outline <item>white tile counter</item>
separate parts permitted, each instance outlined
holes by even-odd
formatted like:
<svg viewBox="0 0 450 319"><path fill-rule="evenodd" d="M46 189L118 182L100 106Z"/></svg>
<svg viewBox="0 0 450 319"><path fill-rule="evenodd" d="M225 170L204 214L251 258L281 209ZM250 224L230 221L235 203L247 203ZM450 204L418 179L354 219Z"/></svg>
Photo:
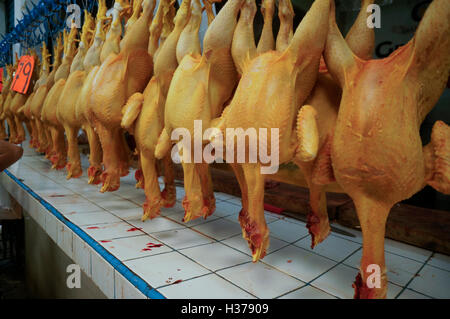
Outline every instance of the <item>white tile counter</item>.
<svg viewBox="0 0 450 319"><path fill-rule="evenodd" d="M270 247L267 256L257 264L251 263L251 254L242 236L238 221L239 199L226 194L217 193L217 211L208 219L182 223L183 213L181 203L184 193L182 185L177 186L177 204L172 208L162 208L162 217L143 223L140 219L145 198L142 190L135 189L134 171L121 180L121 188L115 193L99 194L99 187L88 185L86 176L68 182L65 178L66 172L50 170L50 164L43 156L28 155L0 175L0 181L8 192L15 198L58 246L86 273L108 298L353 298L352 284L356 275L361 253L361 232L345 228L354 238L333 232L328 239L313 250L309 248L310 240L305 223L267 212L266 217L271 233ZM387 239L386 254L389 283L388 298L450 298L450 257ZM88 165L85 157L82 164Z"/></svg>

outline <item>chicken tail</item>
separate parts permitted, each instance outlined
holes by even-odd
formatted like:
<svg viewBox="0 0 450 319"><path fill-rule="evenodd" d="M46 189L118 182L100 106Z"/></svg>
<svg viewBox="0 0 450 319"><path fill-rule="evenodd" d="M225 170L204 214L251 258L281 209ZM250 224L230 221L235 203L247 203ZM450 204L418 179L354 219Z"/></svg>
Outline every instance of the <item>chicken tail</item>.
<svg viewBox="0 0 450 319"><path fill-rule="evenodd" d="M312 106L306 105L300 109L298 114L297 121L297 128L298 150L296 154L296 158L300 161L304 162L308 162L314 160L317 155L319 147L319 134L316 120L317 114L316 110Z"/></svg>
<svg viewBox="0 0 450 319"><path fill-rule="evenodd" d="M428 174L427 175L426 183L441 193L448 195L450 194L450 127L441 121L437 121L433 127L431 138L431 143L425 147L424 152Z"/></svg>
<svg viewBox="0 0 450 319"><path fill-rule="evenodd" d="M169 151L170 150L171 142L170 137L168 133L166 128L164 128L158 140L155 151L155 158L160 159L164 158Z"/></svg>
<svg viewBox="0 0 450 319"><path fill-rule="evenodd" d="M130 131L140 113L144 101L144 97L142 93L134 93L128 100L125 106L123 107L122 112L123 115L121 123L122 128L126 129L126 130Z"/></svg>

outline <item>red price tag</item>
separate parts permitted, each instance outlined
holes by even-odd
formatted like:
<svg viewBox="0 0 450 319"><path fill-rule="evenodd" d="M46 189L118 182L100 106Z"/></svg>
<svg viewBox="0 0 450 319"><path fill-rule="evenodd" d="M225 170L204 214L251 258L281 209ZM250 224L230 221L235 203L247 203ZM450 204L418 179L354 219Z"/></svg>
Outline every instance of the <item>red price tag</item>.
<svg viewBox="0 0 450 319"><path fill-rule="evenodd" d="M19 93L25 94L27 91L30 84L33 72L35 61L33 56L26 55L21 57L11 86L12 90L13 90Z"/></svg>

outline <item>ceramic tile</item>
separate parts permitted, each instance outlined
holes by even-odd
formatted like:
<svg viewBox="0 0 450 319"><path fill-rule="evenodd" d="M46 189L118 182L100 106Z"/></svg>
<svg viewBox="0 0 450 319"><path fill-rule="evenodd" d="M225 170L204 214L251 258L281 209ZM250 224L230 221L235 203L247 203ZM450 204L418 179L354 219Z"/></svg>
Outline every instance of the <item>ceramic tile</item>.
<svg viewBox="0 0 450 319"><path fill-rule="evenodd" d="M266 212L265 213L265 218L266 224L268 224L279 220L280 218L273 216L273 215ZM238 212L237 214L233 214L225 216L224 218L230 221L240 224ZM232 205L234 204L230 204L228 205Z"/></svg>
<svg viewBox="0 0 450 319"><path fill-rule="evenodd" d="M450 256L442 255L444 254L435 253L434 254L430 260L428 261L428 265L429 265L440 268L444 270L450 271Z"/></svg>
<svg viewBox="0 0 450 319"><path fill-rule="evenodd" d="M49 212L45 217L45 222L46 224L45 229L50 238L56 243L57 243L57 237L58 233L57 224L57 219L54 215Z"/></svg>
<svg viewBox="0 0 450 319"><path fill-rule="evenodd" d="M287 275L280 271L263 263L252 263L251 261L245 264L233 267L217 272L217 274L239 286L246 291L257 297L266 299L270 298L274 298L304 285L305 283L297 279Z"/></svg>
<svg viewBox="0 0 450 319"><path fill-rule="evenodd" d="M138 193L133 196L134 197L129 197L128 200L133 202L139 206L142 206L144 204L146 197L144 193Z"/></svg>
<svg viewBox="0 0 450 319"><path fill-rule="evenodd" d="M106 296L107 298L112 299L115 297L114 292L115 287L114 280L114 269L111 264L108 263L105 259L95 252L93 251L91 255L92 269L92 279L94 282Z"/></svg>
<svg viewBox="0 0 450 319"><path fill-rule="evenodd" d="M405 289L400 295L397 299L431 299L431 298L422 294L421 294L409 289Z"/></svg>
<svg viewBox="0 0 450 319"><path fill-rule="evenodd" d="M136 189L136 187L134 186L123 184L121 182L121 186L118 191L115 192L115 195L119 196L126 199L135 197L137 193L143 193L143 190L141 189Z"/></svg>
<svg viewBox="0 0 450 319"><path fill-rule="evenodd" d="M248 299L254 299L254 297L215 274L211 274L174 284L158 289L163 295L170 299Z"/></svg>
<svg viewBox="0 0 450 319"><path fill-rule="evenodd" d="M280 220L279 216L276 216L276 214L268 213L270 212L265 211L265 219L267 224Z"/></svg>
<svg viewBox="0 0 450 319"><path fill-rule="evenodd" d="M218 219L219 217L214 214L210 216L206 219L202 218L198 218L194 220L192 220L186 223L183 221L184 217L184 212L180 212L176 214L171 214L167 217L176 222L182 224L186 227L193 227L213 221Z"/></svg>
<svg viewBox="0 0 450 319"><path fill-rule="evenodd" d="M237 221L239 213L241 210L241 206L236 205L232 203L224 201L217 201L216 204L216 209L212 216L216 216L222 217L231 216L229 215L234 216Z"/></svg>
<svg viewBox="0 0 450 319"><path fill-rule="evenodd" d="M334 224L331 236L311 252L309 248L310 240L304 222L265 211L266 221L271 232L271 243L266 257L260 263L252 264L248 245L242 237L238 217L241 206L241 199L224 193L216 193L216 212L206 220L200 219L186 224L182 223L184 212L182 205L184 190L181 183L177 181L177 202L173 208L161 208L161 215L169 218L159 218L144 223L140 221L145 196L143 191L136 189L133 171L121 180L121 187L117 192L103 194L99 192L100 186L87 185L87 176L67 181L65 170L55 171L50 169L50 163L41 156L29 156L23 158L8 170L69 219L119 258L132 265L131 270L141 275L157 288L163 286L161 293L170 298L252 298L254 293L257 297L306 298L353 298L353 290L351 286L358 271L362 238L360 231ZM109 298L147 298L136 287L117 272L89 246L8 176L0 173L0 181L8 192L21 204L67 255L80 265L84 272L93 277ZM387 239L385 245L389 284L388 298L412 299L427 298L449 298L450 275L450 257ZM146 244L160 242L164 246L149 248ZM82 155L83 166L89 164L86 156ZM272 283L268 289L262 288L268 281ZM350 255L344 263L336 265L336 261L341 261ZM400 285L408 284L407 288L402 292ZM182 249L180 254L171 248ZM261 282L260 277L269 278ZM106 207L106 212L99 206ZM297 287L292 282L300 283ZM312 280L311 284L303 285Z"/></svg>
<svg viewBox="0 0 450 319"><path fill-rule="evenodd" d="M83 240L78 236L74 234L73 237L73 255L72 259L78 264L85 274L89 277L91 276L91 249L89 245Z"/></svg>
<svg viewBox="0 0 450 319"><path fill-rule="evenodd" d="M84 213L97 212L103 210L100 207L90 202L86 202L73 205L75 204L59 204L53 205L61 214L66 215L66 214L74 212L79 213Z"/></svg>
<svg viewBox="0 0 450 319"><path fill-rule="evenodd" d="M177 201L174 206L169 208L163 207L160 210L160 215L163 216L171 216L176 215L182 217L180 218L184 217L184 209L181 203Z"/></svg>
<svg viewBox="0 0 450 319"><path fill-rule="evenodd" d="M23 201L23 206L24 210L28 212L33 219L40 224L39 219L43 218L45 221L45 215L48 211L44 208L40 202L36 200L29 197L28 196L28 200Z"/></svg>
<svg viewBox="0 0 450 319"><path fill-rule="evenodd" d="M185 191L183 187L177 186L176 189L176 198L178 201L182 201L184 199L185 195Z"/></svg>
<svg viewBox="0 0 450 319"><path fill-rule="evenodd" d="M119 211L126 209L138 208L138 206L134 203L128 200L124 199L118 199L120 200L98 202L97 205L107 210L112 212Z"/></svg>
<svg viewBox="0 0 450 319"><path fill-rule="evenodd" d="M55 184L54 188L47 189L45 188L40 188L36 190L34 190L39 196L44 197L48 197L52 198L52 196L59 195L76 195L73 191L65 188L61 188L60 186L56 185Z"/></svg>
<svg viewBox="0 0 450 319"><path fill-rule="evenodd" d="M86 183L82 182L84 183L81 185L71 185L70 188L72 190L78 194L78 195L83 196L87 194L89 194L93 192L99 192L100 190L100 186L102 185L90 185Z"/></svg>
<svg viewBox="0 0 450 319"><path fill-rule="evenodd" d="M138 275L153 287L157 288L163 286L175 283L179 280L185 280L207 274L209 271L205 268L192 261L179 253L174 251L169 253L132 260L125 262L125 265L132 269Z"/></svg>
<svg viewBox="0 0 450 319"><path fill-rule="evenodd" d="M47 214L51 214L50 213L44 206L40 205L36 205L36 210L35 215L36 219L35 219L38 224L39 224L41 228L45 230L45 224L46 218L45 218Z"/></svg>
<svg viewBox="0 0 450 319"><path fill-rule="evenodd" d="M80 196L91 201L96 204L102 203L108 201L119 201L122 199L112 193L101 193L94 190L93 191L88 193L84 193Z"/></svg>
<svg viewBox="0 0 450 319"><path fill-rule="evenodd" d="M94 239L98 241L104 240L108 240L126 237L130 237L144 234L138 230L130 232L129 230L133 228L133 226L125 222L121 221L122 222L117 222L106 224L97 224L81 226L80 228Z"/></svg>
<svg viewBox="0 0 450 319"><path fill-rule="evenodd" d="M115 290L115 298L118 299L147 299L147 297L133 285L133 284L117 271L114 272L115 280L114 278Z"/></svg>
<svg viewBox="0 0 450 319"><path fill-rule="evenodd" d="M203 245L186 249L180 250L180 253L194 260L206 268L212 271L216 271L220 269L237 265L252 260L249 256L242 253L220 243L213 243L211 244Z"/></svg>
<svg viewBox="0 0 450 319"><path fill-rule="evenodd" d="M58 230L57 240L58 246L63 250L66 255L72 258L73 256L73 231L61 222L59 220L57 223L57 232Z"/></svg>
<svg viewBox="0 0 450 319"><path fill-rule="evenodd" d="M348 228L340 225L336 223L331 223L330 225L332 228L332 234L338 237L352 241L357 243L362 244L362 232L358 230Z"/></svg>
<svg viewBox="0 0 450 319"><path fill-rule="evenodd" d="M247 241L243 238L241 234L240 234L238 235L237 235L222 241L223 244L227 245L236 249L248 255L252 255L248 245ZM269 247L266 253L266 255L268 255L279 249L288 245L290 244L286 242L270 236L269 239Z"/></svg>
<svg viewBox="0 0 450 319"><path fill-rule="evenodd" d="M128 222L135 227L140 228L144 232L148 233L148 234L170 230L179 229L183 229L186 227L167 218L163 217L159 217L152 220L148 220L144 222L143 223L140 219L138 220L129 220Z"/></svg>
<svg viewBox="0 0 450 319"><path fill-rule="evenodd" d="M134 207L136 208L132 208L119 210L109 211L113 214L121 219L122 219L126 221L136 221L141 220L143 212L143 211L142 207Z"/></svg>
<svg viewBox="0 0 450 319"><path fill-rule="evenodd" d="M221 200L221 201L230 199L234 198L234 196L226 193L219 192L215 192L215 196L217 200Z"/></svg>
<svg viewBox="0 0 450 319"><path fill-rule="evenodd" d="M337 299L336 297L329 294L323 291L312 286L308 285L287 294L279 298L280 299Z"/></svg>
<svg viewBox="0 0 450 319"><path fill-rule="evenodd" d="M408 287L418 292L434 298L445 299L450 299L450 272L431 266L425 265L416 277L411 282Z"/></svg>
<svg viewBox="0 0 450 319"><path fill-rule="evenodd" d="M101 245L118 259L121 261L144 257L152 255L165 253L173 250L159 241L147 235L139 235L134 237L129 237L107 240L100 241Z"/></svg>
<svg viewBox="0 0 450 319"><path fill-rule="evenodd" d="M385 258L387 273L388 280L393 283L403 286L407 284L414 276L423 264L416 261L387 252L385 252ZM360 262L362 254L362 250L360 250L343 262L345 264L355 268L359 269Z"/></svg>
<svg viewBox="0 0 450 319"><path fill-rule="evenodd" d="M200 232L217 240L221 240L232 237L242 232L240 225L232 222L225 219L218 219L211 222L202 224L194 227L194 229Z"/></svg>
<svg viewBox="0 0 450 319"><path fill-rule="evenodd" d="M308 282L312 280L325 272L335 265L336 262L312 253L296 246L290 245L275 252L265 257L263 262L268 264L282 271L303 281Z"/></svg>
<svg viewBox="0 0 450 319"><path fill-rule="evenodd" d="M119 218L108 212L104 211L97 211L99 212L81 213L70 213L65 215L65 217L78 226L91 225L110 223L113 223L121 221Z"/></svg>
<svg viewBox="0 0 450 319"><path fill-rule="evenodd" d="M309 251L334 260L339 262L346 258L362 246L356 243L333 235L329 235L324 242L320 243L313 249L311 249L311 237L309 236L293 244Z"/></svg>
<svg viewBox="0 0 450 319"><path fill-rule="evenodd" d="M71 195L53 194L55 195L50 195L43 197L43 198L53 206L57 205L66 204L70 204L72 205L85 203L85 199L82 197L78 195Z"/></svg>
<svg viewBox="0 0 450 319"><path fill-rule="evenodd" d="M185 229L170 230L162 232L152 233L152 236L171 247L175 249L181 249L205 244L214 242L215 241L193 230L185 228Z"/></svg>
<svg viewBox="0 0 450 319"><path fill-rule="evenodd" d="M241 198L233 196L232 198L226 200L226 202L232 203L238 206L241 206L242 205Z"/></svg>
<svg viewBox="0 0 450 319"><path fill-rule="evenodd" d="M352 299L354 296L354 289L352 285L358 273L358 270L352 268L342 264L335 267L321 276L317 279L311 282L311 285L316 287L324 291L340 298L347 299ZM391 283L388 283L388 288L387 299L394 299L401 290L401 287Z"/></svg>
<svg viewBox="0 0 450 319"><path fill-rule="evenodd" d="M385 241L385 251L386 251L405 257L410 258L423 263L431 256L432 252L424 249L403 243L399 242L386 238Z"/></svg>
<svg viewBox="0 0 450 319"><path fill-rule="evenodd" d="M284 220L279 220L268 224L271 236L275 237L290 243L294 242L308 235L308 231L306 227L295 223L291 223Z"/></svg>

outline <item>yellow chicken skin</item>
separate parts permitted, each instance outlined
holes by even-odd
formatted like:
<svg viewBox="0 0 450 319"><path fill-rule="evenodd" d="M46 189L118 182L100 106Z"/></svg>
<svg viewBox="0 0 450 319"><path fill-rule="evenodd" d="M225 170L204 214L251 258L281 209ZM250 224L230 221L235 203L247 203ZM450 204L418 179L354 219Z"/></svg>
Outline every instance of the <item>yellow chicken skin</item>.
<svg viewBox="0 0 450 319"><path fill-rule="evenodd" d="M59 122L64 128L68 145L68 161L66 167L68 172L67 179L80 177L82 173L80 154L78 148L78 133L82 125L81 119L77 117L76 108L76 103L84 82L86 74L84 67L84 61L90 45L95 25L94 20L89 13L85 10L85 20L83 25L81 39L77 53L72 63L70 74L61 93L56 110L56 115Z"/></svg>
<svg viewBox="0 0 450 319"><path fill-rule="evenodd" d="M42 61L39 72L38 78L35 82L31 93L27 99L25 104L17 111L23 118L27 126L27 130L29 131L30 135L30 139L29 143L30 147L38 149L39 145L39 136L36 125L35 120L31 112L31 105L35 95L37 91L41 84L45 82L49 74L50 70L50 58L51 56L48 51L47 46L43 41L41 51ZM35 65L35 71L37 67L39 66Z"/></svg>
<svg viewBox="0 0 450 319"><path fill-rule="evenodd" d="M273 18L275 7L275 0L263 0L261 6L261 12L264 19L264 23L260 39L258 43L257 50L257 54L261 54L271 50L275 50L275 43L273 33Z"/></svg>
<svg viewBox="0 0 450 319"><path fill-rule="evenodd" d="M173 130L180 128L187 129L190 133L190 140L179 143L193 142L194 134L194 121L198 120L202 121L203 129L210 127L211 120L221 114L225 104L231 97L236 85L238 77L231 54L231 47L238 14L244 0L230 0L224 6L208 28L203 43L203 54L193 53L184 56L173 76L168 93L165 109L165 124L164 129L159 138L155 153L156 158L161 159L170 153L170 149L172 144L171 137ZM196 163L182 159L186 195L183 201L185 212L184 221L186 222L201 217L205 218L213 213L215 209L215 200L209 168L206 162ZM193 148L187 152L194 153Z"/></svg>
<svg viewBox="0 0 450 319"><path fill-rule="evenodd" d="M263 145L271 156L278 155L280 164L292 161L297 162L312 160L317 152L318 136L315 120L316 113L312 107L300 108L310 93L317 79L320 58L323 51L328 30L328 19L331 5L329 0L316 0L300 24L286 49L282 51L270 51L249 61L241 61L243 74L231 103L222 116L221 130L228 128L256 129L259 133L258 138L259 146ZM239 216L244 238L248 241L255 262L264 257L269 243L269 233L264 216L264 176L261 169L269 167L258 158L255 163L246 162L238 165L235 155L233 167L241 188L243 207ZM249 159L250 147L246 145L246 159ZM237 137L224 143L234 143L236 149ZM272 129L278 129L278 134L272 135ZM260 133L267 129L266 134ZM314 32L314 37L309 36Z"/></svg>
<svg viewBox="0 0 450 319"><path fill-rule="evenodd" d="M126 176L129 171L130 153L124 139L123 129L120 125L122 117L121 111L127 100L132 94L143 91L151 77L153 68L153 62L147 51L149 40L149 26L152 19L155 6L155 0L147 0L142 3L143 11L141 16L127 31L120 44L120 54L110 54L102 64L93 79L92 86L89 96L89 101L87 106L89 121L93 123L100 138L103 151L103 162L105 169L102 175L103 185L100 192L115 191L120 187L120 176Z"/></svg>
<svg viewBox="0 0 450 319"><path fill-rule="evenodd" d="M442 122L437 122L433 130L431 145L423 148L419 132L420 126L428 112L432 109L445 88L450 73L450 3L445 0L434 0L429 6L412 40L385 59L365 61L357 58L345 41L336 25L334 15L330 17L330 30L325 51L325 61L330 72L338 82L343 91L331 147L331 159L335 177L340 186L354 200L363 235L363 249L360 270L354 285L356 298L386 298L387 282L384 252L384 241L386 221L392 206L402 200L409 198L428 184L448 194L449 168L449 128ZM382 273L380 288L368 288L367 279L374 272L368 265L377 265Z"/></svg>
<svg viewBox="0 0 450 319"><path fill-rule="evenodd" d="M6 104L6 100L9 93L10 88L12 81L14 71L14 67L11 65L6 65L7 77L3 84L3 89L0 96L0 139L4 140L8 138L8 135L6 131L5 123L5 119L3 113L4 108Z"/></svg>
<svg viewBox="0 0 450 319"><path fill-rule="evenodd" d="M34 119L38 140L37 151L43 153L45 152L47 158L50 159L52 148L53 150L51 135L49 129L43 125L41 118L42 110L46 96L54 83L54 76L62 61L62 54L64 50L63 39L63 34L59 34L56 40L56 45L54 49L54 62L52 71L48 73L49 70L45 70L38 81L38 87L31 100L29 106L32 119ZM64 38L68 38L65 35Z"/></svg>
<svg viewBox="0 0 450 319"><path fill-rule="evenodd" d="M157 58L158 54L162 47L165 41L174 29L174 20L176 12L175 5L174 7L175 0L171 0L169 5L164 5L162 9L163 11L162 26L162 30L160 30L161 26L155 19L160 17L155 17L150 30L151 35L150 38L148 52L153 57L154 65ZM142 166L140 162L139 150L136 147L135 151L138 156L138 168L135 173L136 184L136 188L141 189L145 189L144 175L142 171ZM156 35L160 33L159 39Z"/></svg>
<svg viewBox="0 0 450 319"><path fill-rule="evenodd" d="M327 237L330 231L327 209L325 190L325 185L335 182L330 156L332 138L338 113L341 96L341 90L338 83L333 79L329 73L323 60L322 60L317 81L311 94L308 98L305 104L313 107L317 114L317 124L319 136L318 152L316 158L308 162L301 162L297 163L305 177L307 182L310 194L310 212L308 216L307 226L312 239L311 246L313 248ZM375 43L375 38L374 29L367 27L367 18L371 13L367 11L367 7L373 3L373 0L362 0L360 12L352 27L346 36L346 41L355 54L362 59L371 59Z"/></svg>
<svg viewBox="0 0 450 319"><path fill-rule="evenodd" d="M195 50L199 55L200 47L198 36L202 13L201 6L198 0L194 0L191 7L191 0L184 0L176 15L174 28L163 44L155 61L154 74L143 94L137 93L130 98L123 110L122 127L134 134L139 154L143 177L140 182L143 183L146 196L146 201L143 206L144 210L142 220L152 219L160 215L160 207L173 207L176 199L174 179L174 171L171 156L167 155L163 158L165 187L162 193L159 187L156 160L154 154L158 139L164 126L164 109L170 83L174 72L178 65L177 54L184 55L185 52L193 53ZM154 50L159 36L155 37L157 32L161 33L162 20L165 7L170 5L169 1L163 2L159 7L154 21L161 22L152 28L155 32L150 41L155 41L154 45L150 42L149 51L150 56Z"/></svg>
<svg viewBox="0 0 450 319"><path fill-rule="evenodd" d="M16 93L17 92L13 91L11 87L10 87L6 94L3 105L2 115L2 119L6 120L9 130L9 141L14 144L16 140L17 142L17 137L16 124L11 113L10 108L13 99ZM16 58L15 63L13 67L13 72L17 71L18 66L19 58L16 52L15 58Z"/></svg>
<svg viewBox="0 0 450 319"><path fill-rule="evenodd" d="M32 87L33 87L38 77L40 68L40 62L36 52L32 49L29 53L29 55L33 56L35 60L35 67L32 74L29 85L28 90L25 94L20 93L16 93L13 98L9 107L9 115L15 123L16 133L16 140L11 142L16 144L20 144L25 141L26 137L25 128L24 130L23 123L27 124L26 125L28 130L30 131L29 125L24 115L19 110L24 106L32 91Z"/></svg>
<svg viewBox="0 0 450 319"><path fill-rule="evenodd" d="M120 44L122 37L123 28L122 27L122 17L125 13L125 10L128 6L128 2L123 0L115 1L114 6L112 12L112 21L104 43L101 51L100 60L102 64L112 53L117 54L120 52Z"/></svg>
<svg viewBox="0 0 450 319"><path fill-rule="evenodd" d="M94 129L94 124L89 121L87 106L89 102L89 93L92 87L92 83L101 63L101 56L108 33L110 42L115 40L111 33L118 34L118 43L120 40L121 32L119 33L115 29L120 28L121 31L120 15L122 7L116 6L113 10L113 19L112 23L107 23L106 13L107 9L105 0L100 0L96 20L96 26L94 42L88 51L84 60L84 67L86 75L75 105L76 116L79 120L88 137L89 149L90 149L89 160L90 165L88 169L88 183L98 185L101 181L101 175L103 171L102 160L103 155L99 138ZM117 54L119 51L119 45L117 45Z"/></svg>
<svg viewBox="0 0 450 319"><path fill-rule="evenodd" d="M277 51L282 52L287 48L291 41L293 37L293 25L294 11L292 5L291 0L279 0L278 5L278 14L280 22L280 26L277 37L275 46Z"/></svg>
<svg viewBox="0 0 450 319"><path fill-rule="evenodd" d="M67 150L64 134L64 129L57 117L57 108L58 102L65 85L66 80L70 73L70 68L77 50L76 43L77 27L73 26L68 36L67 34L64 43L64 57L61 64L55 73L54 80L55 82L49 91L44 101L41 113L41 120L46 127L50 130L52 142L52 149L50 157L54 169L62 169L66 166Z"/></svg>

